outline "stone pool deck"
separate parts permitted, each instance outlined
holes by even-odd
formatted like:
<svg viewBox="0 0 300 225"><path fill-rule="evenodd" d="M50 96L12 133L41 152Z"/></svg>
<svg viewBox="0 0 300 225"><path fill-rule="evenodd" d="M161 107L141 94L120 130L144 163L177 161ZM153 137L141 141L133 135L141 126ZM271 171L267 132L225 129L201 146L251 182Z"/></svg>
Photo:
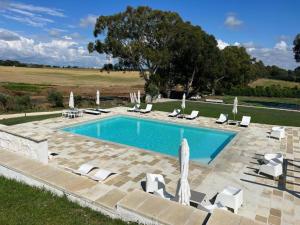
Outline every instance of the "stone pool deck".
<svg viewBox="0 0 300 225"><path fill-rule="evenodd" d="M85 180L78 183L88 186L75 191L79 195L90 195L100 202L116 198L115 204L131 193L142 189L142 185L146 172L163 174L165 178L167 191L174 194L179 176L179 170L178 159L135 148L101 141L64 132L58 129L62 127L115 115L122 114L140 117L150 118L205 127L236 131L238 134L226 148L214 160L210 165L203 165L191 162L189 176L190 186L194 190L206 193L207 199L211 199L227 185L231 185L242 188L244 192L244 204L237 214L250 219L276 225L300 224L300 128L294 127L287 127L287 138L280 141L267 137L272 126L252 123L247 129L229 125L220 125L215 123L215 119L203 117L190 121L184 119L168 118L167 113L155 111L149 114L143 115L136 113L127 113L125 107L113 108L111 113L98 116L86 115L80 118L73 119L57 118L7 127L8 130L28 136L40 136L48 138L49 151L59 153L48 163L51 168L58 169L62 174L61 186L63 183L64 173L70 174L65 168L76 168L80 165L88 162L117 173L102 183L96 183L86 178L78 177ZM285 171L283 178L276 181L270 178L257 174L258 160L264 153L281 152L286 156ZM202 218L204 213L193 210L186 215L194 215ZM109 197L98 197L104 193ZM120 201L120 208L125 207ZM1 155L1 166L4 163ZM158 201L156 197L153 201ZM172 208L177 206L167 206ZM234 224L243 224L239 222Z"/></svg>

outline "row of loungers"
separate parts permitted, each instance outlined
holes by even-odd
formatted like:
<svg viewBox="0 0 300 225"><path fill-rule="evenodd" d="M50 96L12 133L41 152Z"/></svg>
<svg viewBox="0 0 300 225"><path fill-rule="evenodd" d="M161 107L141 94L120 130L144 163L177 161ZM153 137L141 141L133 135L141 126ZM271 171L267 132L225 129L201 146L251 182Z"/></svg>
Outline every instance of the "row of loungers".
<svg viewBox="0 0 300 225"><path fill-rule="evenodd" d="M248 127L250 125L251 117L249 116L243 116L241 122L238 124L241 126ZM227 122L229 121L228 118L228 114L220 114L219 118L216 121L216 123L222 124Z"/></svg>
<svg viewBox="0 0 300 225"><path fill-rule="evenodd" d="M153 105L151 104L147 104L145 109L141 109L137 106L136 105L126 111L131 112L138 112L146 114L144 113L150 113L152 110Z"/></svg>

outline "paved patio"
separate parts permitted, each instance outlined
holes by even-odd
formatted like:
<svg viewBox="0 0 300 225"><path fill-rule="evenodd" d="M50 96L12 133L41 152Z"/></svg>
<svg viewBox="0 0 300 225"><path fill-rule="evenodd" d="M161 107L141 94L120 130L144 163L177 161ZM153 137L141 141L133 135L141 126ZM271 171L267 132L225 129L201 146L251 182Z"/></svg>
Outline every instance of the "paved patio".
<svg viewBox="0 0 300 225"><path fill-rule="evenodd" d="M63 168L71 168L76 169L80 164L88 162L117 173L117 175L112 176L104 182L106 186L117 188L127 193L136 189L142 190L141 184L147 172L164 174L168 192L174 194L179 176L179 167L177 158L157 154L135 148L111 143L63 132L59 128L77 123L98 119L119 114L129 114L133 116L152 118L169 121L190 124L198 126L238 131L238 135L231 142L214 160L210 165L204 165L192 163L190 167L189 180L192 189L206 193L208 200L212 198L227 185L241 187L244 191L244 204L237 214L259 221L276 225L300 224L300 127L287 127L287 138L280 141L267 137L272 126L252 123L249 128L242 128L229 125L217 125L214 119L204 117L200 117L192 121L180 119L168 118L166 113L157 111L144 115L136 113L127 113L125 107L113 108L112 113L97 116L85 115L81 118L72 119L58 118L12 126L6 129L28 136L46 136L48 139L49 151L60 154L51 160L49 164ZM285 173L282 179L275 181L271 178L257 174L258 160L264 153L283 152L287 160L285 167Z"/></svg>

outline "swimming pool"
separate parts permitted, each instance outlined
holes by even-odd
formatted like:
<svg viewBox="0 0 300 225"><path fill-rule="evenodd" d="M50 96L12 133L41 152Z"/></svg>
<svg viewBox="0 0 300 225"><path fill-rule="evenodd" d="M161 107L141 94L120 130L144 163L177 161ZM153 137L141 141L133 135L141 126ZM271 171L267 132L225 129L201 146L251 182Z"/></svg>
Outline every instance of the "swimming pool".
<svg viewBox="0 0 300 225"><path fill-rule="evenodd" d="M217 155L232 139L236 133L232 132L218 130L198 127L188 126L179 124L164 122L156 120L144 119L127 116L115 116L96 121L73 126L71 127L63 128L64 131L108 141L128 145L172 156L178 157L178 149L182 138L186 138L190 147L190 159L194 161L205 163L207 164L213 160Z"/></svg>

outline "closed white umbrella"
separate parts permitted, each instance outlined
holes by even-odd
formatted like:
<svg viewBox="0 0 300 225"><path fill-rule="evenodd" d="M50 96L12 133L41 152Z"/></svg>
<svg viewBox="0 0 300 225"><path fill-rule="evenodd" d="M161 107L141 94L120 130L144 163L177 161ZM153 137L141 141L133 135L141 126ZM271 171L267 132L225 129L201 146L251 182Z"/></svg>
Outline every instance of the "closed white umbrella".
<svg viewBox="0 0 300 225"><path fill-rule="evenodd" d="M70 93L69 102L69 108L74 109L74 98L72 90Z"/></svg>
<svg viewBox="0 0 300 225"><path fill-rule="evenodd" d="M130 93L130 102L133 103L134 103L133 93Z"/></svg>
<svg viewBox="0 0 300 225"><path fill-rule="evenodd" d="M185 104L186 96L184 92L182 99L182 102L181 107L184 115L184 110L186 106Z"/></svg>
<svg viewBox="0 0 300 225"><path fill-rule="evenodd" d="M100 94L99 90L97 90L96 95L96 105L99 106L100 104Z"/></svg>
<svg viewBox="0 0 300 225"><path fill-rule="evenodd" d="M237 110L238 105L238 101L237 97L235 97L233 105L232 113L234 114L234 119L235 121L235 116L238 112L238 108Z"/></svg>
<svg viewBox="0 0 300 225"><path fill-rule="evenodd" d="M140 90L138 90L137 99L137 103L139 108L141 102L140 97Z"/></svg>
<svg viewBox="0 0 300 225"><path fill-rule="evenodd" d="M133 93L134 103L137 104L137 100L138 101L136 93L135 92Z"/></svg>
<svg viewBox="0 0 300 225"><path fill-rule="evenodd" d="M179 149L179 156L180 170L181 176L178 182L177 193L176 193L179 204L180 203L184 205L190 205L190 201L191 193L189 184L188 180L189 162L189 155L190 157L189 146L187 140L184 138L181 143L181 145Z"/></svg>

